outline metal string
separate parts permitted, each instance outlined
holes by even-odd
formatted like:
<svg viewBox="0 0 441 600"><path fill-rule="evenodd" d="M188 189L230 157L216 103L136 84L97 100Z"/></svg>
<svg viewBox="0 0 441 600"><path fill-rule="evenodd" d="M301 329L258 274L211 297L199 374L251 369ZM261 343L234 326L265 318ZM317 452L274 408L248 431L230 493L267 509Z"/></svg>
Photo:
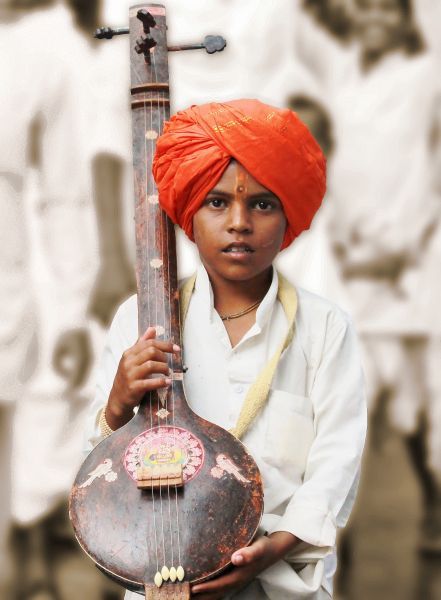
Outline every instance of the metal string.
<svg viewBox="0 0 441 600"><path fill-rule="evenodd" d="M181 557L180 528L179 521L178 496L178 488L176 484L174 485L175 495L175 501L176 523L177 531L178 553L178 564L182 566ZM174 384L174 380L172 379L171 387L172 405L172 427L173 429L174 443L176 447L176 438L175 415L175 401ZM172 319L171 317L172 311L170 294L168 297L169 318L170 328L171 329L171 325ZM167 235L167 247L169 247L169 229L168 225L166 229ZM169 279L169 286L170 284L170 277Z"/></svg>
<svg viewBox="0 0 441 600"><path fill-rule="evenodd" d="M148 198L148 171L147 167L148 163L147 144L146 132L147 130L147 111L145 98L143 103L144 125L144 157L145 179L145 200L147 213L149 211ZM155 500L153 482L152 478L151 494L152 496L152 502L154 526L155 551L156 559L156 571L159 572L159 564L158 547L157 534L156 521ZM150 407L150 428L153 429L153 415L152 392L149 393ZM148 296L150 299L150 278L148 274L147 281ZM149 221L149 227L150 225L150 218Z"/></svg>
<svg viewBox="0 0 441 600"><path fill-rule="evenodd" d="M167 338L171 338L172 313L170 291L171 287L170 270L170 254L167 252L167 268L168 298L168 306L169 312ZM178 494L178 488L176 484L174 485L175 493L176 527L177 532L178 554L178 567L181 563L180 528L179 523ZM174 380L172 376L171 387L172 411L172 425L174 444L175 449L176 447L175 409L175 399ZM160 97L158 92L158 105L160 108L159 112L163 111L161 122L162 126L166 119L166 96L164 91ZM167 491L169 503L170 533L172 557L172 566L174 566L174 561L173 542L171 516L170 487L171 486L167 485ZM166 215L161 210L161 219L166 230L167 248L169 248L169 226ZM153 51L153 62L155 77L156 81L156 66L155 55ZM164 317L165 315L165 298L163 295L164 309ZM165 420L168 426L168 414ZM166 404L166 410L169 410ZM161 97L162 102L159 101Z"/></svg>
<svg viewBox="0 0 441 600"><path fill-rule="evenodd" d="M170 489L170 485L167 483L167 497L168 503L169 525L171 556L171 566L175 568L174 561L174 552L173 535L171 510ZM165 100L165 92L160 92L161 96L162 102L159 106L160 120L160 136L162 133L164 123L166 119ZM161 235L165 231L168 239L168 226L164 211L160 210L161 226ZM168 417L168 389L165 399L165 408L167 412L165 420L167 428L169 426ZM170 292L170 262L168 256L167 265L168 293ZM165 294L163 294L163 304L164 324L165 322L165 315L166 311L165 306ZM165 240L163 236L162 241L163 256L168 248L168 243L165 250L164 247ZM171 323L169 322L170 331L164 336L166 339L170 339L171 333ZM158 105L159 103L159 93L158 95ZM161 114L161 109L163 109L163 114ZM174 448L177 446L174 442Z"/></svg>
<svg viewBox="0 0 441 600"><path fill-rule="evenodd" d="M147 213L151 212L148 199L149 195L149 189L147 142L147 118L146 114L147 108L147 102L145 97L143 101L144 123L144 156L145 178L145 198ZM162 126L166 119L166 97L165 92L160 96L157 92L157 97L150 100L150 131L153 130L153 102L155 99L159 110L159 134L162 134ZM152 480L151 494L152 498L156 563L156 571L160 573L159 562L159 555L154 488ZM168 252L167 259L168 306L169 318L166 339L171 339L171 317L172 311L170 293L171 286L170 275L170 257ZM169 226L166 216L160 211L160 220L161 228L159 232L161 239L159 243L162 251L161 259L164 259L164 241L162 227L166 228L167 248L169 247ZM178 498L178 489L175 483L175 501L178 553L178 566L181 565L181 555ZM170 493L170 485L167 483L167 490L171 548L171 566L174 566L173 538ZM160 501L163 555L165 567L166 562L162 490L160 485ZM174 381L172 377L171 387L172 407L172 423L174 442L176 448L175 408ZM150 392L150 427L152 430L154 425L153 406L153 394ZM155 55L154 50L151 54L153 65L154 83L157 83L157 77ZM150 289L150 272L147 278L148 299L151 300ZM155 307L156 325L158 325L158 306L155 293ZM164 330L165 328L165 315L166 309L164 295L163 297ZM151 139L151 158L155 148L155 141ZM164 408L168 411L168 393L165 399ZM155 285L156 290L157 276L156 269L154 269ZM153 233L156 234L156 222L153 222ZM149 219L148 228L150 230L153 219ZM161 409L158 393L158 411ZM169 426L167 414L166 419L166 426ZM159 417L156 425L160 426ZM158 192L154 188L152 194ZM163 269L166 267L163 260ZM153 188L155 185L152 177ZM163 108L163 115L160 113Z"/></svg>
<svg viewBox="0 0 441 600"><path fill-rule="evenodd" d="M159 246L161 250L161 254L163 274L163 281L165 284L165 271L163 229L165 222L163 215L163 211L158 207L160 224L159 233ZM167 566L165 546L164 518L162 496L162 486L160 486L161 525L162 529L162 541L163 547L164 565ZM164 119L161 113L160 95L158 91L155 99L157 108L159 130L158 134L162 134L162 126ZM171 532L171 513L169 484L167 480L167 492L170 534ZM151 53L152 59L154 79L154 83L157 83L157 75L155 54L154 49ZM163 325L165 334L165 290L163 290ZM171 536L171 545L170 549L171 557L171 567L174 567L173 560L173 541ZM168 284L170 278L169 257L167 252L167 272ZM167 393L165 399L164 407L167 412L168 409ZM165 337L170 338L170 331ZM152 157L154 144L152 140ZM167 414L166 416L166 427L168 423ZM156 316L157 314L157 302L156 304ZM153 112L153 101L152 103L152 114ZM156 270L155 272L155 282L156 280ZM170 284L167 288L170 289ZM173 378L172 385L173 387Z"/></svg>

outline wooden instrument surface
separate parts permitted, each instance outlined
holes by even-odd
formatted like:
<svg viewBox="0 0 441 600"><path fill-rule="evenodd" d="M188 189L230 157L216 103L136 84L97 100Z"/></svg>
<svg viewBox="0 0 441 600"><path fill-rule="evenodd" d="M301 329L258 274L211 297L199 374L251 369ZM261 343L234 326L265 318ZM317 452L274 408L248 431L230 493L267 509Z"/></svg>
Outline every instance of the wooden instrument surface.
<svg viewBox="0 0 441 600"><path fill-rule="evenodd" d="M172 423L162 424L155 415L145 417L151 405L145 401L138 414L125 426L101 442L85 461L76 479L71 496L70 512L77 539L87 554L98 564L127 588L141 591L145 582L153 581L155 574L164 565L183 564L187 580L194 582L206 579L228 566L233 551L248 544L255 535L262 512L262 495L260 475L254 461L240 442L225 430L200 418L188 410ZM162 441L168 437L172 440L172 446L194 473L185 474L186 480L182 489L172 486L158 490L139 490L128 468L128 448L140 436L145 449L140 456L146 456L157 449L162 434ZM151 404L154 412L160 411L161 403L157 401ZM175 383L175 394L183 393L182 385ZM146 422L151 418L155 427L146 430ZM219 466L220 461L230 472Z"/></svg>
<svg viewBox="0 0 441 600"><path fill-rule="evenodd" d="M169 365L173 372L171 387L166 390L147 394L132 420L100 443L86 459L75 480L70 499L70 515L77 539L84 550L102 570L126 588L147 593L146 597L156 597L151 590L156 576L164 567L184 570L181 596L188 597L188 583L209 579L227 567L234 551L249 544L255 536L263 510L262 484L257 466L241 442L225 430L196 416L187 405L183 385L183 368L181 357L172 357ZM180 343L179 300L174 225L158 205L157 189L150 171L156 142L169 115L167 49L165 7L148 4L130 8L133 156L137 250L138 326L141 333L149 326L156 326L158 337ZM158 469L162 464L182 469L183 486L171 485L139 489L137 483L137 468ZM168 576L157 586L172 589ZM142 25L150 22L153 15L154 22L150 32ZM137 53L153 42L153 50ZM139 9L144 10L141 23Z"/></svg>

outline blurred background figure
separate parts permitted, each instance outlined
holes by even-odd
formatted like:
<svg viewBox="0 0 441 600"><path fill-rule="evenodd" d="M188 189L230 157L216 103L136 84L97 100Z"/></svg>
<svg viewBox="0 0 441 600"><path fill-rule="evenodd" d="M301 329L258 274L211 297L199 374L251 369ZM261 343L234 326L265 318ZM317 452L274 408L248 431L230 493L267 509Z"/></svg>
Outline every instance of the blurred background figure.
<svg viewBox="0 0 441 600"><path fill-rule="evenodd" d="M440 34L441 12L441 3L431 0L414 0L414 4L415 16L424 34L425 40L429 49L434 53L438 61L441 61L441 39Z"/></svg>
<svg viewBox="0 0 441 600"><path fill-rule="evenodd" d="M335 256L333 251L330 225L333 206L332 196L328 190L320 210L315 217L309 230L303 232L293 245L279 256L276 265L288 273L295 284L333 301L349 312L351 307L343 279ZM287 97L287 106L298 114L300 118L308 127L321 147L327 159L327 167L329 171L335 149L334 129L329 111L321 101L316 96L317 90L306 89Z"/></svg>
<svg viewBox="0 0 441 600"><path fill-rule="evenodd" d="M36 302L31 281L29 230L26 224L25 197L27 168L39 149L39 177L41 189L41 220L46 258L56 279L53 290L53 316L64 329L63 341L58 336L53 339L52 354L57 362L62 353L71 363L72 380L79 378L80 365L88 349L88 336L84 327L85 307L79 299L86 284L90 256L78 249L77 235L87 220L87 195L82 174L79 128L80 117L74 101L74 88L66 68L70 55L68 47L72 37L70 29L66 38L58 36L58 28L64 21L63 8L57 7L50 11L50 29L44 12L34 11L34 2L22 3L4 0L0 3L1 25L1 46L0 83L3 90L0 115L2 138L0 150L0 184L2 208L1 232L2 250L0 263L2 286L0 297L2 316L0 331L1 373L1 391L0 396L2 501L0 516L0 579L5 587L11 576L10 555L6 550L11 516L11 434L18 421L11 407L18 402L18 411L23 403L27 382L35 370L42 351ZM31 446L40 434L24 427L23 434ZM73 185L67 184L74 173L74 164L79 168ZM47 46L48 34L52 37L54 46ZM52 50L59 45L62 58Z"/></svg>
<svg viewBox="0 0 441 600"><path fill-rule="evenodd" d="M306 122L328 156L329 186L324 206L311 227L280 259L280 267L293 282L332 299L353 314L363 342L372 411L371 440L358 507L348 538L341 541L339 595L357 600L411 598L430 600L441 596L440 568L441 380L441 329L437 312L441 230L438 226L441 162L439 71L441 21L438 0L318 0L281 0L275 4L262 0L166 0L169 42L196 42L208 33L223 34L229 42L225 52L210 57L203 52L169 54L172 113L193 103L250 96L281 106L288 105ZM119 598L122 593L99 574L76 545L67 521L66 498L81 456L83 413L93 393L93 363L117 306L134 290L134 254L128 36L93 44L91 34L97 25L127 25L130 0L0 0L0 45L4 59L0 65L0 84L10 92L1 99L0 190L3 203L2 303L1 349L3 362L0 419L2 446L0 465L3 487L0 510L0 576L6 580L8 562L16 565L14 584L0 597L27 600L65 600L81 595L89 600ZM193 272L195 263L194 248L181 234L178 239L181 278ZM13 556L6 549L6 532L11 520L8 482L12 471ZM11 423L14 419L14 450L11 468ZM426 551L420 563L415 557L415 548Z"/></svg>
<svg viewBox="0 0 441 600"><path fill-rule="evenodd" d="M86 402L81 391L87 378L91 359L90 337L86 319L87 300L97 266L95 225L90 193L89 157L85 108L89 105L87 74L92 48L75 24L85 25L93 22L98 3L83 3L83 12L71 13L69 6L62 2L23 0L9 0L1 3L1 52L0 78L2 93L0 165L0 180L2 209L2 320L1 341L2 363L2 400L14 402L15 412L2 407L2 489L0 578L7 579L1 598L56 598L53 547L63 541L66 518L65 500L81 457L82 415ZM6 530L11 524L11 512L14 526L12 532L12 554L3 550L9 538ZM97 581L82 590L90 599Z"/></svg>
<svg viewBox="0 0 441 600"><path fill-rule="evenodd" d="M335 125L336 153L329 166L331 236L364 348L366 374L372 413L371 444L387 446L391 435L388 423L402 434L409 461L419 482L423 501L422 525L417 547L428 554L440 553L440 508L441 496L438 446L433 442L440 436L439 393L431 383L431 341L436 333L433 297L435 281L427 278L427 264L437 257L433 239L438 226L440 199L434 181L435 132L439 124L436 110L440 89L436 55L427 46L414 15L412 2L405 0L354 0L350 43L344 46L336 37L333 28L327 35L317 14L303 19L296 38L298 52L322 85L322 94L328 105ZM407 589L410 598L415 590Z"/></svg>
<svg viewBox="0 0 441 600"><path fill-rule="evenodd" d="M326 31L342 43L351 41L353 27L354 7L353 0L303 0L302 5L303 9L310 14L313 19Z"/></svg>

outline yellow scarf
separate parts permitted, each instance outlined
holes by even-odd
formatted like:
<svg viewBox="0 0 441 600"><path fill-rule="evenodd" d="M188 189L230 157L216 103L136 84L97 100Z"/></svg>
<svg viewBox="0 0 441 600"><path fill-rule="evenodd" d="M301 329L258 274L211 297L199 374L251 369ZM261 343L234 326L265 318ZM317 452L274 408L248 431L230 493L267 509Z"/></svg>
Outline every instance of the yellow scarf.
<svg viewBox="0 0 441 600"><path fill-rule="evenodd" d="M256 380L251 386L243 402L236 426L229 431L239 439L241 439L262 409L267 401L273 379L282 353L287 349L293 338L295 329L295 319L298 303L296 289L278 272L278 279L279 283L277 297L281 303L288 320L288 330L284 340L280 345L275 353L266 365ZM180 289L181 327L183 327L196 281L196 273L186 280Z"/></svg>

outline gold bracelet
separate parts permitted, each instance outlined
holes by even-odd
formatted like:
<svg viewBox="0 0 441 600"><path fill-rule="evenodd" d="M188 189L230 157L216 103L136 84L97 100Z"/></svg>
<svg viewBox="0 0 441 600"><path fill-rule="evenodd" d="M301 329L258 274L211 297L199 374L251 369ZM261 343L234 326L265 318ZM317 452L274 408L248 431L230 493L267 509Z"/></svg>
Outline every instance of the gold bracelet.
<svg viewBox="0 0 441 600"><path fill-rule="evenodd" d="M102 409L99 421L99 425L100 431L103 437L107 437L113 433L115 431L110 428L110 427L107 422L105 414L106 408L106 406Z"/></svg>

